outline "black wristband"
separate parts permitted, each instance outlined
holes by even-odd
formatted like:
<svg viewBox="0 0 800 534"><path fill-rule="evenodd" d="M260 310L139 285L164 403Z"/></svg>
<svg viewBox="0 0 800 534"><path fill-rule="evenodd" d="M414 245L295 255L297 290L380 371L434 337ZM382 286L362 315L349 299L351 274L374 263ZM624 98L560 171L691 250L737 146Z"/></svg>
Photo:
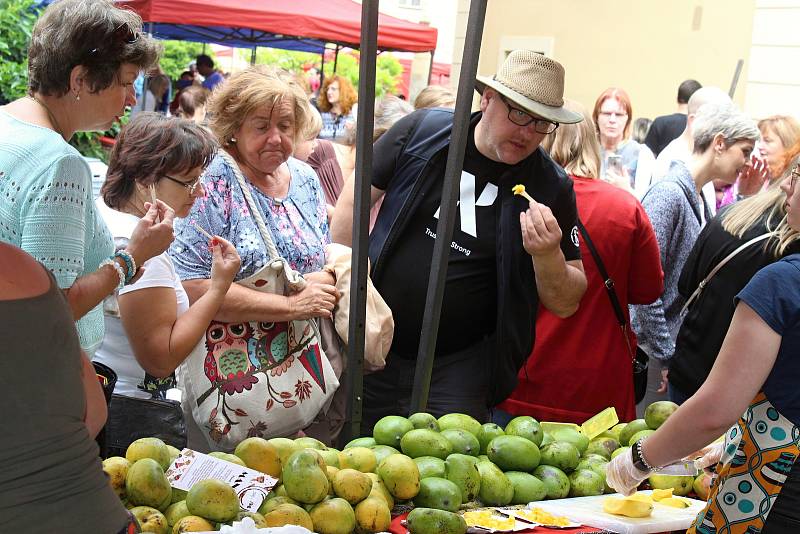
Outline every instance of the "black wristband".
<svg viewBox="0 0 800 534"><path fill-rule="evenodd" d="M638 469L643 472L648 472L653 471L656 469L648 463L644 458L641 449L643 438L631 446L632 464Z"/></svg>

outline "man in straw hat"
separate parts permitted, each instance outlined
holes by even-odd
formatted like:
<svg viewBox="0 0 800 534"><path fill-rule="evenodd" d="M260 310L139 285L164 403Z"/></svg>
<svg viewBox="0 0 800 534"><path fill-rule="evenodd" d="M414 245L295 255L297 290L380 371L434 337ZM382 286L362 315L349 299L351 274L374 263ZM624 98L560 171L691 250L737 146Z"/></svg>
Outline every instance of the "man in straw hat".
<svg viewBox="0 0 800 534"><path fill-rule="evenodd" d="M468 413L482 422L488 419L490 408L505 399L514 390L517 373L532 349L536 310L540 303L560 317L575 313L586 286L578 245L577 214L572 183L565 173L538 145L562 123L578 123L583 117L563 108L564 69L558 62L532 51L512 51L494 77L477 77L476 86L481 95L480 111L472 115L461 177L458 212L451 247L427 411L437 416L449 412ZM378 418L391 414L408 414L447 156L453 120L452 109L422 109L400 120L375 143L371 202L383 197L383 204L370 238L371 279L394 312L395 334L385 370L365 377L363 432L370 432ZM351 242L353 189L351 184L340 196L332 225L333 241ZM512 193L515 184L524 184L534 203Z"/></svg>

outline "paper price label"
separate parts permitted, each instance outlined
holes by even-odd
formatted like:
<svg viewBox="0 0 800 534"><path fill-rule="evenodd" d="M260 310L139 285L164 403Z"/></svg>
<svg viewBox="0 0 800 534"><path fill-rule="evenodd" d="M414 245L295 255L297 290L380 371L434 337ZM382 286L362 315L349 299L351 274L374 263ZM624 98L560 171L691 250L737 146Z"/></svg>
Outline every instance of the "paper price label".
<svg viewBox="0 0 800 534"><path fill-rule="evenodd" d="M272 477L267 474L188 449L183 449L180 454L166 471L166 475L172 487L187 491L197 482L207 479L214 479L222 481L228 484L236 491L242 508L252 512L256 512L272 488L278 483L278 479Z"/></svg>

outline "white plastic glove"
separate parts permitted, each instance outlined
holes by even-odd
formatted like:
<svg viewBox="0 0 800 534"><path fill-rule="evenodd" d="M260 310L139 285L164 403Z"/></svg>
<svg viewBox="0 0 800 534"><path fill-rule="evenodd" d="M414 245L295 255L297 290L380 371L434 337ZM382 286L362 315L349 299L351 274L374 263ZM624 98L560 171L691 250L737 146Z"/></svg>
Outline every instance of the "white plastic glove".
<svg viewBox="0 0 800 534"><path fill-rule="evenodd" d="M701 449L685 460L694 460L694 465L700 470L715 466L720 461L724 448L724 441L714 443Z"/></svg>
<svg viewBox="0 0 800 534"><path fill-rule="evenodd" d="M628 452L616 456L608 465L606 471L606 480L609 486L625 496L633 494L640 483L650 476L651 471L642 471L635 467L633 463L631 454Z"/></svg>

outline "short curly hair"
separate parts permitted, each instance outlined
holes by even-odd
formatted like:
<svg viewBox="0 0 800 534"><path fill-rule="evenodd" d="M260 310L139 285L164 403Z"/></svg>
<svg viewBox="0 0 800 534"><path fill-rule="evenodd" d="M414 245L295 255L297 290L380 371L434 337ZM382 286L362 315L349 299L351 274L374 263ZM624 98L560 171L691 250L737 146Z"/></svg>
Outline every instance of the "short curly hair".
<svg viewBox="0 0 800 534"><path fill-rule="evenodd" d="M210 117L209 126L221 146L229 146L232 138L251 112L260 106L272 106L286 98L290 99L293 105L294 119L293 144L301 142L308 120L308 101L305 93L291 74L283 70L261 65L255 65L238 72L216 87L212 93L207 107Z"/></svg>
<svg viewBox="0 0 800 534"><path fill-rule="evenodd" d="M100 192L106 204L110 207L118 210L122 208L134 193L136 183L146 186L156 183L166 174L182 174L198 167L206 168L216 153L217 145L212 135L201 126L190 120L174 117L169 117L153 112L142 112L135 115L121 131L111 153L106 178Z"/></svg>
<svg viewBox="0 0 800 534"><path fill-rule="evenodd" d="M50 5L36 22L32 34L28 54L28 89L31 94L36 92L48 96L63 96L69 92L70 74L74 67L81 65L87 69L86 79L91 93L95 93L111 86L116 81L121 64L130 63L142 69L148 69L157 64L162 48L156 40L142 33L142 18L133 11L115 7L111 0L60 0Z"/></svg>

